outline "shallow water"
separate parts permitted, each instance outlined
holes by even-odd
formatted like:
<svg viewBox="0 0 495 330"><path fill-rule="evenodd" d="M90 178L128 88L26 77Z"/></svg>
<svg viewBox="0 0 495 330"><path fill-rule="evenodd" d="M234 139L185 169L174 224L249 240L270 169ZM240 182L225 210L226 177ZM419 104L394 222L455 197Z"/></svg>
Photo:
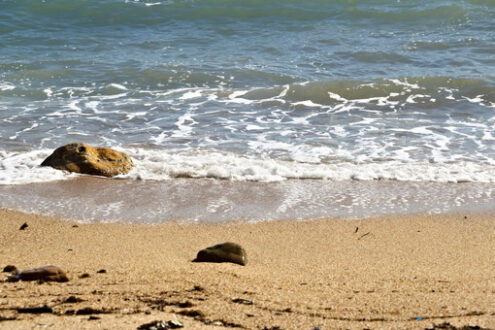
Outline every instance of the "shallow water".
<svg viewBox="0 0 495 330"><path fill-rule="evenodd" d="M6 0L1 2L0 25L0 184L11 190L10 185L73 179L73 175L37 166L57 146L76 141L113 147L128 152L137 165L127 178L158 181L158 185L174 185L177 178L209 178L240 182L279 182L304 179L319 180L324 187L329 181L358 180L364 181L385 180L426 183L454 182L495 183L495 2L487 0L455 1L356 1L352 0L268 1L172 0L168 1L80 0L73 1L51 0L42 1Z"/></svg>
<svg viewBox="0 0 495 330"><path fill-rule="evenodd" d="M495 185L482 183L419 183L395 181L348 181L292 180L276 182L241 182L213 179L182 179L142 182L144 181L81 177L76 179L24 185L0 185L0 206L31 213L59 216L65 219L110 222L118 221L152 223L167 221L200 222L260 221L279 220L309 220L323 218L358 219L382 216L408 214L446 214L495 213Z"/></svg>

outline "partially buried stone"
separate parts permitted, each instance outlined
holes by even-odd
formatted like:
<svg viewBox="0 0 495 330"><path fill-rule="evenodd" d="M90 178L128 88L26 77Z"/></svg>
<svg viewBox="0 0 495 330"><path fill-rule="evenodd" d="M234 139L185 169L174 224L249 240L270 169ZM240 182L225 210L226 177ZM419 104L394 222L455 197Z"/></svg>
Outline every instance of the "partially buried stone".
<svg viewBox="0 0 495 330"><path fill-rule="evenodd" d="M246 252L239 244L228 242L220 244L199 251L196 258L193 262L229 262L238 264L242 265L246 265L247 261Z"/></svg>
<svg viewBox="0 0 495 330"><path fill-rule="evenodd" d="M154 321L140 325L137 329L140 330L156 330L167 329L168 327L166 323L164 321L160 320L156 320Z"/></svg>
<svg viewBox="0 0 495 330"><path fill-rule="evenodd" d="M14 282L19 280L26 281L38 281L36 280L44 281L65 282L69 281L69 280L65 272L58 267L49 265L51 266L47 266L21 271L16 272L8 276L8 281Z"/></svg>
<svg viewBox="0 0 495 330"><path fill-rule="evenodd" d="M96 175L110 177L122 174L126 174L133 167L133 163L131 159L127 154L108 148L91 146L84 143L72 143L58 148L48 157L41 163L41 166L49 166L61 170L83 174Z"/></svg>
<svg viewBox="0 0 495 330"><path fill-rule="evenodd" d="M13 265L8 265L3 268L3 272L11 272L9 273L17 272L17 267Z"/></svg>

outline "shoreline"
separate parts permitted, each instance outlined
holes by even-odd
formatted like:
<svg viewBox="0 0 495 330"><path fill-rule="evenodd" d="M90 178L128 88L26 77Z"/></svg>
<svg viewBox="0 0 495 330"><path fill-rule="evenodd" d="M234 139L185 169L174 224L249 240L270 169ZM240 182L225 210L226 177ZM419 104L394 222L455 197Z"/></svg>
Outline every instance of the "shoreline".
<svg viewBox="0 0 495 330"><path fill-rule="evenodd" d="M211 179L179 179L160 181L145 181L82 176L68 180L20 185L0 185L0 208L12 209L27 213L41 214L86 222L98 221L111 222L120 221L140 223L160 223L171 221L222 223L233 221L259 221L331 219L357 219L418 214L445 214L485 212L495 214L495 184L474 182L458 183L393 181L353 181L292 180L273 182L226 181Z"/></svg>
<svg viewBox="0 0 495 330"><path fill-rule="evenodd" d="M66 271L70 279L67 283L4 282L0 284L0 327L7 329L28 328L40 323L55 328L134 328L154 320L166 321L177 319L188 329L239 327L248 329L279 328L285 329L386 328L429 328L447 322L456 328L469 325L490 328L495 327L495 214L473 214L422 216L414 215L355 220L274 221L253 223L193 224L164 223L151 225L119 223L95 223L85 224L48 217L0 209L1 268L11 264L24 269L53 264ZM240 244L246 249L248 261L246 266L224 263L191 263L199 250L224 241L232 241ZM49 306L53 312L40 314L18 313L19 308ZM29 224L25 230L18 230L23 223Z"/></svg>

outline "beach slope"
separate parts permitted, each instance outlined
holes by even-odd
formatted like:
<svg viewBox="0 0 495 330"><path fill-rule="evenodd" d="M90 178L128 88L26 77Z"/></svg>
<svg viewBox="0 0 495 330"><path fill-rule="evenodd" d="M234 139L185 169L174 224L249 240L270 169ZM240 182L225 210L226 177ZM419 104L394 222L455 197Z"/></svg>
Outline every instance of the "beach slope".
<svg viewBox="0 0 495 330"><path fill-rule="evenodd" d="M0 284L0 329L14 329L39 327L81 329L134 329L143 324L157 320L178 320L188 329L208 329L236 327L250 329L323 329L346 328L354 329L429 328L442 325L495 328L495 215L406 216L355 221L329 220L215 224L186 224L172 223L149 225L114 223L108 224L98 223L84 224L0 209L0 268L13 264L21 270L47 265L56 265L66 271L71 281L65 283L7 282L4 275ZM247 251L248 265L204 263L191 263L201 248L228 241L240 243ZM26 222L27 228L19 229ZM44 307L33 310L25 308Z"/></svg>

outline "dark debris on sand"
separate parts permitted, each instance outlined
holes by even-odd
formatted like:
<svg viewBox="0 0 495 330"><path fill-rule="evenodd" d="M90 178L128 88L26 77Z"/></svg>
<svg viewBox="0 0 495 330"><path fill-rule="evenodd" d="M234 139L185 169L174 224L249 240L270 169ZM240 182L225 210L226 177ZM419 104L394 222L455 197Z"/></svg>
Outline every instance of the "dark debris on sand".
<svg viewBox="0 0 495 330"><path fill-rule="evenodd" d="M461 327L457 327L447 322L443 322L445 323L438 324L434 324L432 328L425 328L425 330L436 330L440 329L459 330L492 330L489 328L484 328L476 325L474 326L470 325L466 325Z"/></svg>
<svg viewBox="0 0 495 330"><path fill-rule="evenodd" d="M183 326L181 322L177 320L173 320L166 322L165 322L161 320L156 320L151 322L140 325L137 329L140 330L153 330L170 329L174 329L183 328Z"/></svg>

